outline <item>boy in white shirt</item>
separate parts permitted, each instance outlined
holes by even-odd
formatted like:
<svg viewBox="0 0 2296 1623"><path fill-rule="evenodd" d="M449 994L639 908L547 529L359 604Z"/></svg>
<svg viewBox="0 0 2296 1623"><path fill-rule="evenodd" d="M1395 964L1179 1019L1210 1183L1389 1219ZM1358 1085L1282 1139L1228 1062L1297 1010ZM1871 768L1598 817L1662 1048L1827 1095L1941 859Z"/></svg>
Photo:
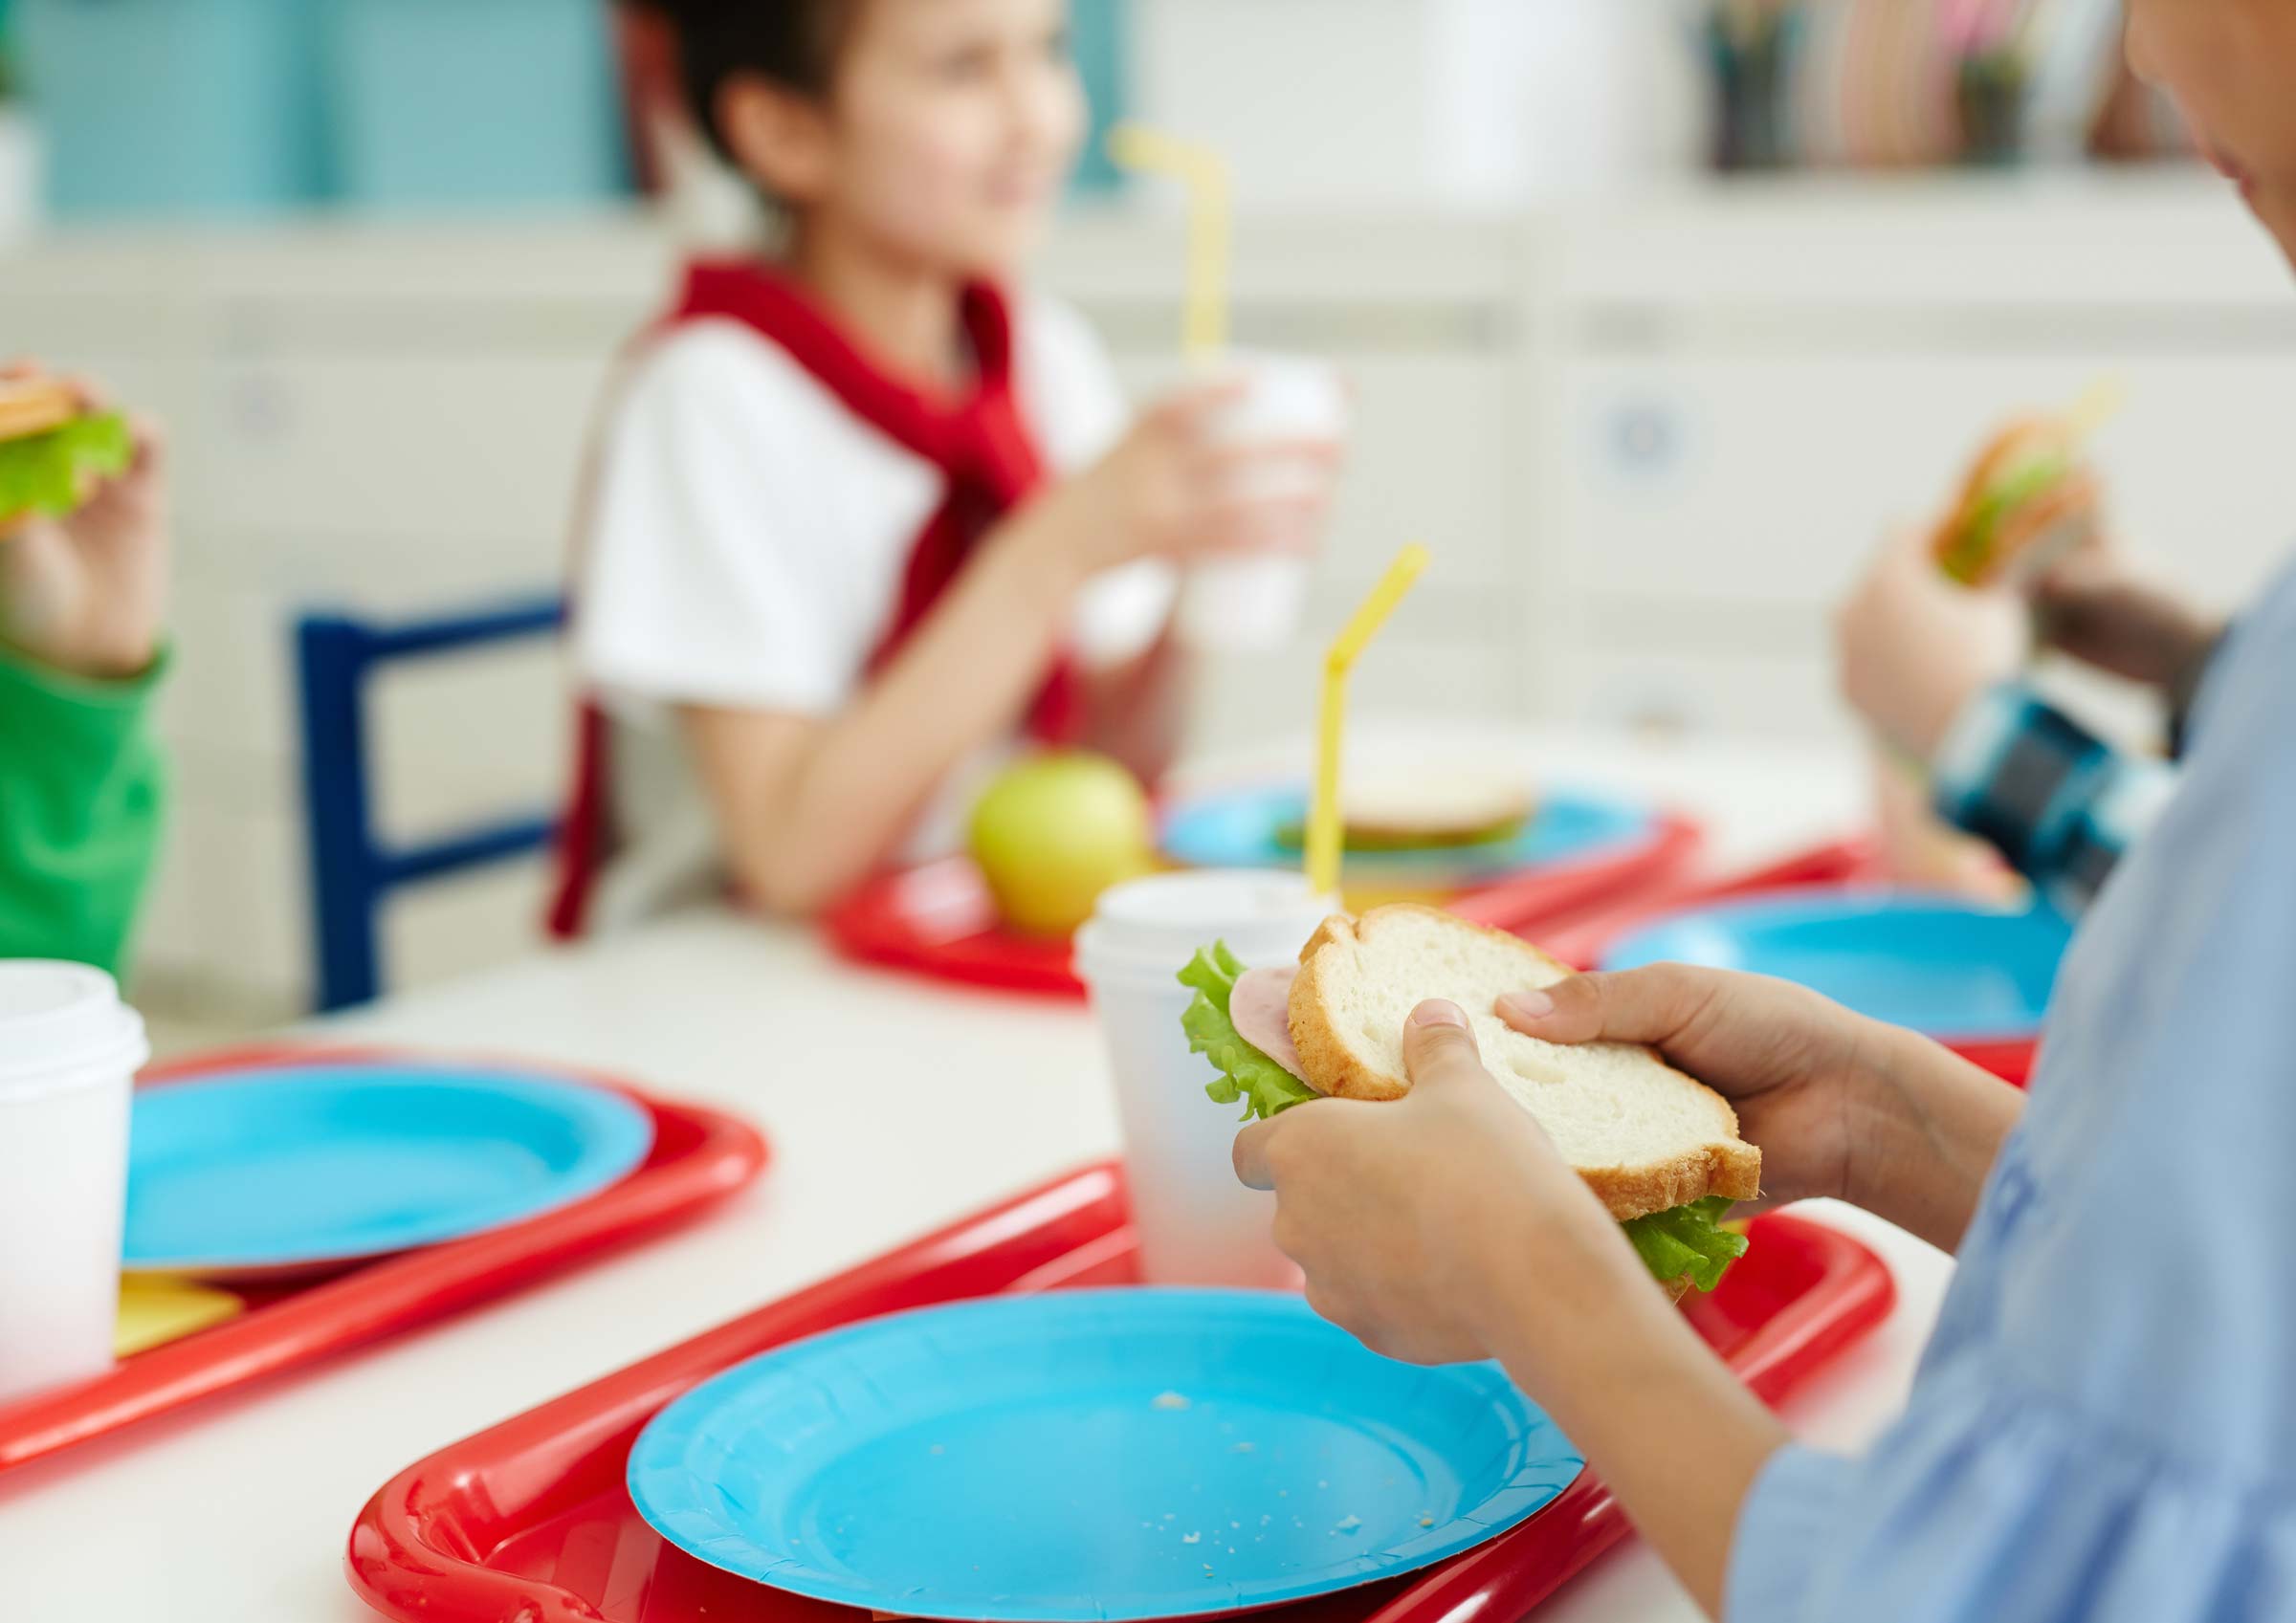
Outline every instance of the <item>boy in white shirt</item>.
<svg viewBox="0 0 2296 1623"><path fill-rule="evenodd" d="M726 888L769 913L808 913L905 851L941 841L984 766L1026 737L1103 748L1151 777L1170 751L1181 658L1168 635L1176 562L1234 552L1305 549L1320 526L1339 453L1329 444L1221 448L1211 428L1225 391L1200 387L1166 401L1131 427L1104 351L1073 311L1008 289L1054 207L1085 124L1059 0L674 0L683 73L693 109L719 149L767 194L788 226L783 253L692 266L677 308L632 362L601 452L576 581L575 660L592 702L555 925L563 934L655 912ZM1317 479L1264 478L1262 463L1316 469Z"/></svg>

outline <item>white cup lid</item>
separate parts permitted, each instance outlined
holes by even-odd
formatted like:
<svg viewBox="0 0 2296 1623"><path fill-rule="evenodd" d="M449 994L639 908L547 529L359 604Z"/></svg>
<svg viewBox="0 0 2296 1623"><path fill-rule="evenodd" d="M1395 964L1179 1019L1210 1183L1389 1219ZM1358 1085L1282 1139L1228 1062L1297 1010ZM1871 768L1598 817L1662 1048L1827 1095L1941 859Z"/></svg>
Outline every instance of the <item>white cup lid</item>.
<svg viewBox="0 0 2296 1623"><path fill-rule="evenodd" d="M80 964L42 960L0 961L0 1100L99 1080L104 1072L133 1072L149 1057L142 1019L120 999L116 982L103 971Z"/></svg>
<svg viewBox="0 0 2296 1623"><path fill-rule="evenodd" d="M1341 910L1337 903L1314 891L1303 875L1286 870L1205 869L1154 875L1111 888L1101 896L1094 917L1080 932L1076 940L1078 970L1089 980L1129 971L1168 977L1203 947L1223 939L1248 964L1294 955L1324 918Z"/></svg>

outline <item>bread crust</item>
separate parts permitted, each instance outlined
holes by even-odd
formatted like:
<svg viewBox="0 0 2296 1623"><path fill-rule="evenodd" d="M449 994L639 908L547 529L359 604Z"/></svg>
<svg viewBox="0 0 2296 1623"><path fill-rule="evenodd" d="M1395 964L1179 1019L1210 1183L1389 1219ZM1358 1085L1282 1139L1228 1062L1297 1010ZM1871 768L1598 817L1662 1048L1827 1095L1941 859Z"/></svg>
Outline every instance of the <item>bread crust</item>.
<svg viewBox="0 0 2296 1623"><path fill-rule="evenodd" d="M79 403L69 387L50 380L34 379L0 383L0 443L35 436L65 426L79 415Z"/></svg>
<svg viewBox="0 0 2296 1623"><path fill-rule="evenodd" d="M1535 956L1565 976L1578 972L1518 937L1414 903L1374 909L1359 921L1341 914L1327 918L1302 949L1288 1005L1288 1020L1309 1086L1328 1097L1377 1102L1398 1101L1409 1092L1408 1079L1382 1073L1358 1059L1341 1038L1331 1016L1330 979L1343 970L1347 955L1361 947L1363 926L1375 926L1381 915L1413 912L1440 917L1451 928L1478 931ZM1716 1112L1718 1133L1713 1142L1669 1160L1628 1167L1577 1169L1615 1219L1622 1221L1717 1195L1744 1201L1759 1195L1760 1151L1739 1139L1736 1113L1720 1094L1665 1062L1655 1049L1643 1048L1650 1058L1708 1097Z"/></svg>

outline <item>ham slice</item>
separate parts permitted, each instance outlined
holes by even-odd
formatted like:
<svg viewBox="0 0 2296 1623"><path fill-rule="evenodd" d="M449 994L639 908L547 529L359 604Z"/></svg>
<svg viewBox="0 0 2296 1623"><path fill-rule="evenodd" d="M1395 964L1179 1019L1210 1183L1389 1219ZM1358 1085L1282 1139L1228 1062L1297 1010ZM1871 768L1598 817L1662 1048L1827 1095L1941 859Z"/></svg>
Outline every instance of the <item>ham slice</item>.
<svg viewBox="0 0 2296 1623"><path fill-rule="evenodd" d="M1239 976L1230 994L1229 1018L1240 1037L1296 1077L1302 1076L1302 1064L1289 1028L1289 995L1297 972L1296 964L1250 969Z"/></svg>

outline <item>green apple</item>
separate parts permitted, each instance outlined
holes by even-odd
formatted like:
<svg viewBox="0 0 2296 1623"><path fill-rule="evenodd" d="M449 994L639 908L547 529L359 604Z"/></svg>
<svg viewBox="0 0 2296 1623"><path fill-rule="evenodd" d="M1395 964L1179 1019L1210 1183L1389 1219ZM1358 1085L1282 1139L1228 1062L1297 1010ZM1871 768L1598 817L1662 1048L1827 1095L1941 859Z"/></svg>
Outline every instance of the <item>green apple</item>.
<svg viewBox="0 0 2296 1623"><path fill-rule="evenodd" d="M1066 936L1089 919L1103 889L1154 870L1156 864L1150 801L1136 779L1116 761L1090 753L1052 753L1026 759L1000 774L976 804L970 826L970 848L1007 924L1027 933Z"/></svg>

